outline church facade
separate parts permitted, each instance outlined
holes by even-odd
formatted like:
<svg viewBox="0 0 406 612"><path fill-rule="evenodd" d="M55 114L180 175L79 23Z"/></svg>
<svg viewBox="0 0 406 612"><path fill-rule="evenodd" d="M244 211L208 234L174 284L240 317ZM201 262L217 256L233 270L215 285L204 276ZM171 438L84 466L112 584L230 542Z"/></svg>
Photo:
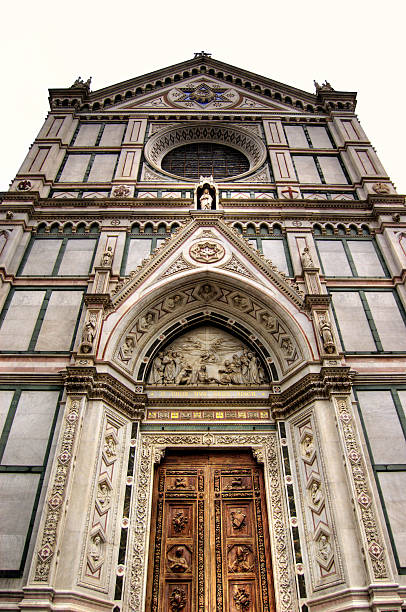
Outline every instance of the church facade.
<svg viewBox="0 0 406 612"><path fill-rule="evenodd" d="M327 81L309 93L229 65L201 51L192 59L94 92L80 77L70 88L49 90L50 111L8 192L1 193L0 220L0 432L0 606L1 610L164 612L320 612L347 611L402 612L406 599L406 326L406 214L404 196L398 195L355 114L356 93L335 90Z"/></svg>

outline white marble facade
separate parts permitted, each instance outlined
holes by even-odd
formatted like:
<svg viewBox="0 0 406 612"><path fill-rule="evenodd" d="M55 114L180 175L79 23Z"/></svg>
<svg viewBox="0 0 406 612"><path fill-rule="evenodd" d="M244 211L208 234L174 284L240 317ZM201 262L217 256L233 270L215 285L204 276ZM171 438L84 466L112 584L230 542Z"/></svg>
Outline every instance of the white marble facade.
<svg viewBox="0 0 406 612"><path fill-rule="evenodd" d="M96 92L80 78L71 87L50 91L51 111L0 206L0 608L7 610L144 612L149 595L148 578L152 571L148 556L155 468L168 452L209 454L211 449L250 451L264 474L275 604L267 612L401 611L406 597L405 487L406 461L406 369L404 197L397 194L354 112L355 94L316 84L316 93L301 91L220 62L201 52L192 60ZM196 204L204 185L210 190L211 208L203 211ZM208 147L218 152L217 162L207 166ZM235 170L219 171L221 154ZM190 177L189 160L201 171ZM204 606L192 603L189 611L203 612ZM158 611L174 612L169 604Z"/></svg>

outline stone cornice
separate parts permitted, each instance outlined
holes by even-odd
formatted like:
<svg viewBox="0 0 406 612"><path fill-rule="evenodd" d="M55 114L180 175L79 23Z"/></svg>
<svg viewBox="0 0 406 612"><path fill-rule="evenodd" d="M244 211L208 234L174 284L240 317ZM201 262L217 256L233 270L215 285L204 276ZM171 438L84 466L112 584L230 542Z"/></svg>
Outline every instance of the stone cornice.
<svg viewBox="0 0 406 612"><path fill-rule="evenodd" d="M100 293L88 293L84 295L84 301L87 307L93 307L102 306L105 310L112 309L112 303L110 294Z"/></svg>
<svg viewBox="0 0 406 612"><path fill-rule="evenodd" d="M305 297L305 305L307 309L311 310L313 306L319 306L323 307L328 308L331 302L331 295L327 294L307 294Z"/></svg>
<svg viewBox="0 0 406 612"><path fill-rule="evenodd" d="M144 419L148 399L145 394L139 394L132 391L111 375L107 373L99 373L95 367L68 366L64 374L66 390L68 394L79 395L85 395L90 399L96 399L104 401L118 410L130 419Z"/></svg>
<svg viewBox="0 0 406 612"><path fill-rule="evenodd" d="M335 392L340 393L348 393L352 385L352 374L349 367L322 367L319 373L312 373L308 374L280 394L274 394L270 395L270 404L272 417L276 419L283 419L297 411L306 407L310 402L320 399L328 399L331 393Z"/></svg>

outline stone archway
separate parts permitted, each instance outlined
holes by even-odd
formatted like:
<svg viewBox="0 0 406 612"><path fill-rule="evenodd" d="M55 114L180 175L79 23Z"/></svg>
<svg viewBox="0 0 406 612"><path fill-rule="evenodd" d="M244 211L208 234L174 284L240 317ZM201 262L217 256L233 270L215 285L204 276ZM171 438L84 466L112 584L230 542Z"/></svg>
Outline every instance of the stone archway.
<svg viewBox="0 0 406 612"><path fill-rule="evenodd" d="M125 596L125 607L135 612L143 612L145 607L146 583L148 568L148 557L154 465L160 462L167 448L183 449L188 448L214 448L221 449L242 448L251 449L257 461L264 464L266 499L269 517L271 549L274 583L277 609L281 612L291 612L298 609L295 588L294 565L289 540L289 521L283 492L277 436L276 432L262 433L241 433L237 432L227 433L145 433L140 435L137 453L136 489L133 496L131 531L129 542L129 574Z"/></svg>

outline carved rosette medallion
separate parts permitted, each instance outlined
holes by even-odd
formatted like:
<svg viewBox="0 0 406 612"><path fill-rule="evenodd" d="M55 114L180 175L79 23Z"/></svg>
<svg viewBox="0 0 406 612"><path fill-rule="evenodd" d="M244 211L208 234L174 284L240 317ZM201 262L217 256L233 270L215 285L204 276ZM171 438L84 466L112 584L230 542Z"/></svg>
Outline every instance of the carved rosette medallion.
<svg viewBox="0 0 406 612"><path fill-rule="evenodd" d="M217 242L207 241L201 241L189 248L189 252L190 256L196 261L202 263L215 263L223 258L225 254L225 250L223 246Z"/></svg>

